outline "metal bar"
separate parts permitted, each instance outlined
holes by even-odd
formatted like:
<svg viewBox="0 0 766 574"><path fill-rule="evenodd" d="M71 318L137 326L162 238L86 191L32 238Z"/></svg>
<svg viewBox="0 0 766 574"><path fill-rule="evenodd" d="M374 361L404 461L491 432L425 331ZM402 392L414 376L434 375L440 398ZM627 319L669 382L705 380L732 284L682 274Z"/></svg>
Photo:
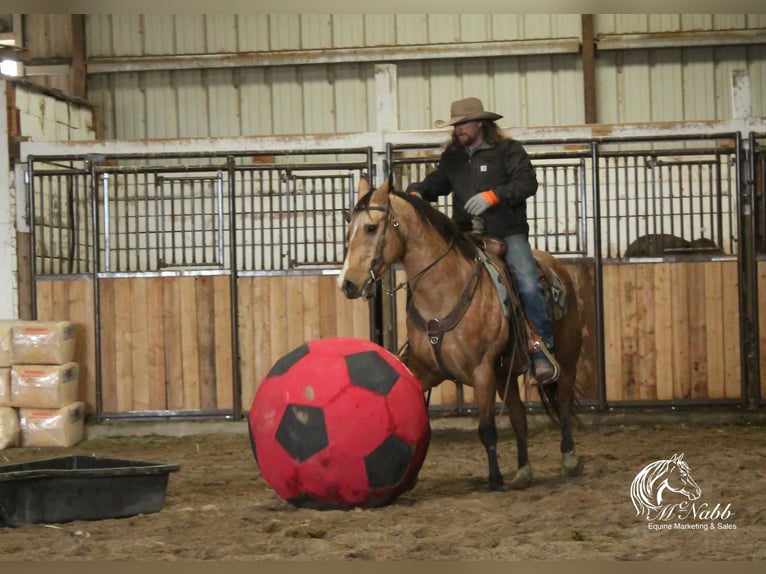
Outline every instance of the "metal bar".
<svg viewBox="0 0 766 574"><path fill-rule="evenodd" d="M36 225L35 216L36 208L34 199L35 193L35 172L34 167L36 159L30 156L29 161L29 176L27 190L27 203L29 211L30 252L29 263L31 283L30 289L31 293L31 320L37 320L37 288L36 284L37 280L36 263L37 265L36 244Z"/></svg>
<svg viewBox="0 0 766 574"><path fill-rule="evenodd" d="M109 197L108 174L101 174L102 181L104 213L104 247L105 269L107 272L111 271L110 226L109 207Z"/></svg>
<svg viewBox="0 0 766 574"><path fill-rule="evenodd" d="M232 416L236 421L242 418L242 409L240 361L239 321L238 304L238 270L236 228L236 214L235 160L232 156L227 159L228 167L228 196L229 218L229 259L230 281L230 304L231 314L230 318L232 350L232 391L233 395ZM222 218L222 178L221 181L221 207L220 212ZM220 262L221 267L225 267L223 257ZM219 228L223 229L222 220Z"/></svg>
<svg viewBox="0 0 766 574"><path fill-rule="evenodd" d="M737 188L740 194L739 212L740 216L739 235L740 252L738 259L740 266L740 307L742 375L742 405L749 409L757 408L761 400L760 346L758 284L755 233L756 225L754 204L755 200L755 138L752 131L749 136L749 160L745 167L744 162L741 138L737 138L736 152L737 160Z"/></svg>
<svg viewBox="0 0 766 574"><path fill-rule="evenodd" d="M216 184L217 194L217 207L218 213L216 218L217 226L217 243L218 241L217 251L218 265L224 268L224 247L223 196L223 172L219 171L217 174ZM235 191L233 173L229 177L230 183L230 204L233 204ZM236 237L232 235L231 245L237 246ZM235 222L231 220L230 230L236 230Z"/></svg>
<svg viewBox="0 0 766 574"><path fill-rule="evenodd" d="M596 334L597 364L598 381L597 386L598 405L600 409L607 409L605 362L603 302L603 274L601 244L601 233L600 186L598 164L599 166L599 146L596 142L591 145L591 159L593 167L592 172L593 186L594 252L595 325Z"/></svg>
<svg viewBox="0 0 766 574"><path fill-rule="evenodd" d="M522 40L413 45L292 50L161 56L94 57L88 59L87 70L89 75L98 74L135 72L165 70L196 70L220 68L311 65L351 63L411 61L416 60L501 57L570 53L580 53L580 38L555 38L557 39Z"/></svg>
<svg viewBox="0 0 766 574"><path fill-rule="evenodd" d="M100 270L99 249L99 240L100 234L98 200L99 191L98 180L96 173L96 159L92 157L87 159L90 175L91 214L93 234L92 249L93 266L92 270L94 301L94 345L96 396L95 401L95 417L97 421L101 421L103 412L103 373L101 353L100 289L99 274ZM104 208L106 213L109 206L105 203Z"/></svg>
<svg viewBox="0 0 766 574"><path fill-rule="evenodd" d="M597 39L597 47L598 51L664 48L686 48L710 46L715 47L741 45L762 44L766 43L766 33L763 28L755 29L704 31L690 31L614 34L600 34Z"/></svg>

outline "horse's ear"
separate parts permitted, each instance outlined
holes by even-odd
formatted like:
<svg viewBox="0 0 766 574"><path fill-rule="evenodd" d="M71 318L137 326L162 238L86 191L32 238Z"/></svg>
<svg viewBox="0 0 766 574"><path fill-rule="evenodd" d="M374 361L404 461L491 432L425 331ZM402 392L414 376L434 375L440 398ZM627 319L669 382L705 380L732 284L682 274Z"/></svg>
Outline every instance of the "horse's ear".
<svg viewBox="0 0 766 574"><path fill-rule="evenodd" d="M362 197L368 194L371 190L371 188L369 180L365 174L361 176L359 181L358 188L358 195L357 200Z"/></svg>

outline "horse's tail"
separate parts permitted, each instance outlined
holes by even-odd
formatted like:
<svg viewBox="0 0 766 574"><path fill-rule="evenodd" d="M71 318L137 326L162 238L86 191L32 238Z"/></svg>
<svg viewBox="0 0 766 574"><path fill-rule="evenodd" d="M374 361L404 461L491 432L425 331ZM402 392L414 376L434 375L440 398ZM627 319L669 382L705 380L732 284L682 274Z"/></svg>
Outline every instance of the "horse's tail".
<svg viewBox="0 0 766 574"><path fill-rule="evenodd" d="M543 409L547 415L556 425L560 425L560 414L559 391L561 380L556 381L543 385L537 385L537 387ZM577 412L578 412L580 391L577 386L576 381L572 381L571 397L568 402L568 408L571 419L573 423L578 423Z"/></svg>
<svg viewBox="0 0 766 574"><path fill-rule="evenodd" d="M544 385L537 385L540 398L543 409L547 416L556 424L560 424L558 399L557 394L559 384L558 380Z"/></svg>

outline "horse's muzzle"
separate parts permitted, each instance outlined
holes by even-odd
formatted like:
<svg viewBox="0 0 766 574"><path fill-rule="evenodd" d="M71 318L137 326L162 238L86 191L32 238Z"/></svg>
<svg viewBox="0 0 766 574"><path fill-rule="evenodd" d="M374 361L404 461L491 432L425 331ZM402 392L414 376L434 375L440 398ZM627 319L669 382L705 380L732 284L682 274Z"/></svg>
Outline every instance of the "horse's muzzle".
<svg viewBox="0 0 766 574"><path fill-rule="evenodd" d="M342 284L341 289L345 296L349 299L356 299L362 297L369 300L374 294L374 290L370 287L375 284L368 279L361 287L349 280L344 280Z"/></svg>
<svg viewBox="0 0 766 574"><path fill-rule="evenodd" d="M348 280L344 280L342 284L341 289L345 296L349 299L355 299L359 298L362 294L362 290L358 288L356 284Z"/></svg>

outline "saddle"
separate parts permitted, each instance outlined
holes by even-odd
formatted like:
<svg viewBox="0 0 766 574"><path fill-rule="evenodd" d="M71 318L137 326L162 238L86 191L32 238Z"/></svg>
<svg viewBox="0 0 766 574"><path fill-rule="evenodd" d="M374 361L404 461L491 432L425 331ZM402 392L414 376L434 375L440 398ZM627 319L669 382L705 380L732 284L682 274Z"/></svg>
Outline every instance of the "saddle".
<svg viewBox="0 0 766 574"><path fill-rule="evenodd" d="M512 273L510 269L505 263L504 257L507 251L507 246L504 240L498 237L484 233L468 233L473 240L484 252L500 261L500 266L509 280L504 282L507 290L507 294L511 312L515 313L522 319L526 333L526 344L528 351L532 353L541 349L543 345L541 337L534 327L525 316L516 284L512 279ZM549 315L552 321L562 319L566 313L566 294L564 285L560 278L545 262L536 257L538 280L542 287ZM495 283L499 291L502 286ZM500 293L501 302L505 299ZM507 311L506 315L511 316Z"/></svg>

